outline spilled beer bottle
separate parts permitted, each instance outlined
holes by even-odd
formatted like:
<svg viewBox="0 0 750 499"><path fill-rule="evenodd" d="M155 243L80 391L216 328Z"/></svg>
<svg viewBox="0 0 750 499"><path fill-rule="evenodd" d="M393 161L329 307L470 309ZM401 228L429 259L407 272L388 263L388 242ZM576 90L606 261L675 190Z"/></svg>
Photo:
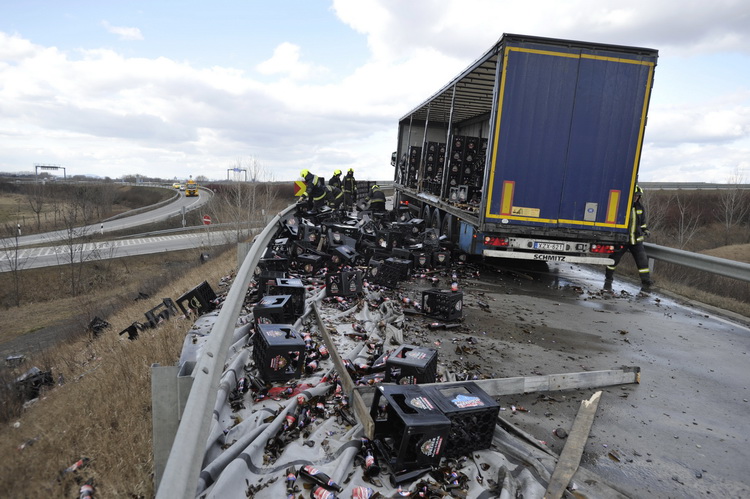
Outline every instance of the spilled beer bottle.
<svg viewBox="0 0 750 499"><path fill-rule="evenodd" d="M334 492L316 484L311 490L310 497L312 499L338 499Z"/></svg>
<svg viewBox="0 0 750 499"><path fill-rule="evenodd" d="M303 477L327 489L340 492L344 489L340 485L333 481L330 477L313 466L309 465L302 465L299 470L298 475Z"/></svg>
<svg viewBox="0 0 750 499"><path fill-rule="evenodd" d="M380 468L377 462L371 440L366 437L362 437L361 440L362 447L361 447L364 458L363 468L365 476L370 477L378 475L380 472Z"/></svg>

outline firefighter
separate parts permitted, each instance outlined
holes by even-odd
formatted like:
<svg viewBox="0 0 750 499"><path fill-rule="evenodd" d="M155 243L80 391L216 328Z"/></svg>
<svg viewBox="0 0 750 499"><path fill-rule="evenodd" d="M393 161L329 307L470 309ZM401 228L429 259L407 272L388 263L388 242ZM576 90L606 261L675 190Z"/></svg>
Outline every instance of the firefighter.
<svg viewBox="0 0 750 499"><path fill-rule="evenodd" d="M327 193L325 187L325 181L321 178L305 169L303 169L300 174L304 180L306 185L306 192L308 193L312 209L318 209L325 204L325 198Z"/></svg>
<svg viewBox="0 0 750 499"><path fill-rule="evenodd" d="M629 238L626 244L612 255L614 262L612 265L606 267L605 274L605 289L611 290L613 277L616 267L625 253L629 251L632 254L637 265L642 287L641 291L648 291L652 285L648 260L643 241L649 234L647 223L645 210L640 201L643 193L642 187L636 185L633 197L633 201L629 221Z"/></svg>
<svg viewBox="0 0 750 499"><path fill-rule="evenodd" d="M342 204L344 200L344 195L343 191L339 188L330 184L325 187L326 191L326 195L325 200L327 205L332 208L336 210L340 209Z"/></svg>
<svg viewBox="0 0 750 499"><path fill-rule="evenodd" d="M369 199L369 206L374 215L375 213L381 214L385 212L386 210L385 206L386 198L384 193L376 183L371 188Z"/></svg>
<svg viewBox="0 0 750 499"><path fill-rule="evenodd" d="M328 182L328 185L338 187L336 188L342 189L342 185L341 176L342 173L340 169L336 169L333 174L333 175Z"/></svg>
<svg viewBox="0 0 750 499"><path fill-rule="evenodd" d="M349 168L346 175L343 180L344 201L344 205L346 210L351 210L355 204L357 199L357 188L356 181L354 177L354 170L351 168Z"/></svg>

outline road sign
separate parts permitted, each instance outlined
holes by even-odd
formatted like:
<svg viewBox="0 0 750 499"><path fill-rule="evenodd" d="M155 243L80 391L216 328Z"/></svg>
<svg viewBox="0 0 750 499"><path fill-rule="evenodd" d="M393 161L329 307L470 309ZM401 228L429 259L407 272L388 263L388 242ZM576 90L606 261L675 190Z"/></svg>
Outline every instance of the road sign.
<svg viewBox="0 0 750 499"><path fill-rule="evenodd" d="M294 196L300 196L304 193L306 189L306 185L305 182L301 181L295 181L294 184Z"/></svg>
<svg viewBox="0 0 750 499"><path fill-rule="evenodd" d="M211 224L211 217L208 215L204 215L203 218L203 222L206 226L207 225Z"/></svg>

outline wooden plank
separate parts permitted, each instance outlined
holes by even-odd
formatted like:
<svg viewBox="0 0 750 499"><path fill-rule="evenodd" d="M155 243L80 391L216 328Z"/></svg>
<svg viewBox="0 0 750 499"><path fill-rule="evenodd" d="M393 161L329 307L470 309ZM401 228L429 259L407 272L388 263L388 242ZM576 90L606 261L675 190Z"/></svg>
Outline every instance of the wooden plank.
<svg viewBox="0 0 750 499"><path fill-rule="evenodd" d="M545 499L560 499L565 491L570 481L578 468L583 451L586 444L602 392L598 391L588 400L582 402L572 428L553 473L544 496Z"/></svg>
<svg viewBox="0 0 750 499"><path fill-rule="evenodd" d="M490 396L514 395L528 393L574 389L596 388L621 384L631 384L640 382L640 367L628 366L620 369L537 376L473 380L476 384ZM463 382L448 382L440 384L444 386L459 385Z"/></svg>
<svg viewBox="0 0 750 499"><path fill-rule="evenodd" d="M317 304L313 301L312 306L312 310L315 316L318 328L329 351L330 356L341 381L342 387L347 395L351 397L351 406L358 421L363 425L364 433L368 438L372 438L374 433L374 423L360 393L354 389L355 385L327 329L321 319L317 308Z"/></svg>

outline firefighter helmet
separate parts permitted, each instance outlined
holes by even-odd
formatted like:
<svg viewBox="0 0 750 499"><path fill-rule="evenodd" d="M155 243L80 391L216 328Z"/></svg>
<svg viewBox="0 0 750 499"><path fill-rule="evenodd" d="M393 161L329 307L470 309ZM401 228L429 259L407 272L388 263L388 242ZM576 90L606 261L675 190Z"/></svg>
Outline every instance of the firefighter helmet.
<svg viewBox="0 0 750 499"><path fill-rule="evenodd" d="M637 195L642 195L643 193L643 189L638 185L635 186L634 194Z"/></svg>
<svg viewBox="0 0 750 499"><path fill-rule="evenodd" d="M340 169L336 169L334 172L334 176L342 175L340 174L342 173Z"/></svg>
<svg viewBox="0 0 750 499"><path fill-rule="evenodd" d="M348 171L348 173L352 173L353 175L354 171L353 168L349 168Z"/></svg>
<svg viewBox="0 0 750 499"><path fill-rule="evenodd" d="M302 178L306 178L308 176L309 172L307 169L302 169L304 170L301 170L300 174Z"/></svg>

